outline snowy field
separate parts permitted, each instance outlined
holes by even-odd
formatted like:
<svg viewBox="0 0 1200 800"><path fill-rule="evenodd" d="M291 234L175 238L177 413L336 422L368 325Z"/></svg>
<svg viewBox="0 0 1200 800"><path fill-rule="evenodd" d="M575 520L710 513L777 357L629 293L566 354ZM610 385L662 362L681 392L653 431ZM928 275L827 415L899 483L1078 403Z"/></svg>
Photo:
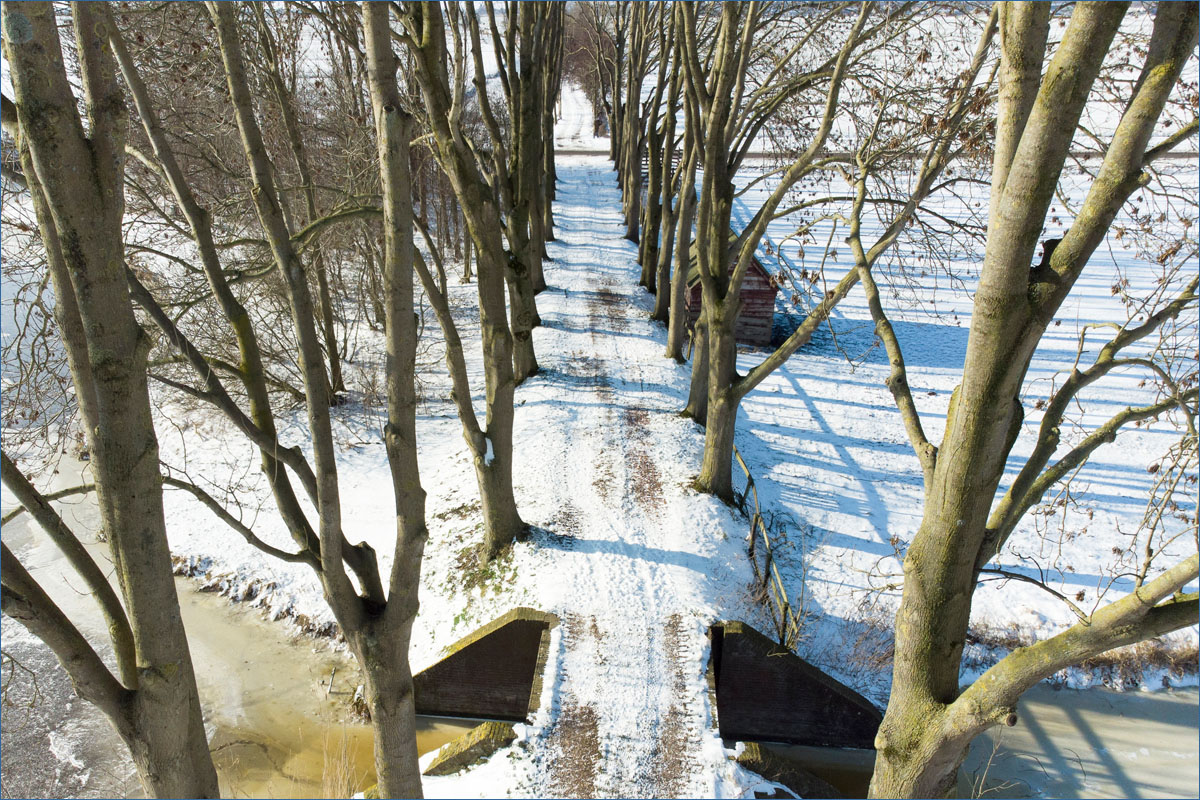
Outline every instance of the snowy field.
<svg viewBox="0 0 1200 800"><path fill-rule="evenodd" d="M805 586L814 618L811 640L828 642L827 624L840 629L856 643L869 627L888 621L899 598L900 555L921 522L922 474L885 381L890 370L883 347L877 341L864 293L858 286L837 307L828 326L744 401L737 442L768 506L783 510L792 543L791 580ZM1179 434L1166 418L1139 428L1128 425L1115 442L1099 449L1073 483L1070 501L1048 514L1029 513L997 563L1007 570L1040 579L1087 611L1130 590L1130 556L1114 557L1114 548L1128 549L1145 511L1156 465ZM981 250L966 242L950 254L932 258L919 232L883 256L875 271L883 301L904 350L909 382L930 442L941 441L947 405L961 375ZM1121 215L1048 330L1031 363L1024 396L1025 421L999 490L1006 490L1036 442L1041 407L1076 362L1087 367L1112 332L1092 330L1080 352L1078 339L1084 326L1130 318L1115 285L1127 280L1132 292L1153 287L1163 267L1139 257L1115 230L1133 227L1128 215ZM1036 585L1002 580L985 582L976 590L972 622L980 633L1042 639L1076 621L1068 605ZM798 218L773 222L760 254L767 263L812 271L824 258L825 276L793 305L789 290L780 293L780 313L798 316L852 268L851 254L828 220L817 224L804 242L792 238ZM1155 395L1144 368L1114 372L1081 394L1059 455L1124 407L1153 403ZM946 217L964 221L987 210L985 187L971 194L931 199L927 205ZM769 179L750 187L735 206L734 225L744 224L772 187ZM1185 187L1198 183L1195 159L1169 163L1170 183ZM1042 238L1060 238L1072 220L1060 201ZM843 656L823 645L801 653L836 672ZM1166 553L1183 557L1196 546L1186 523L1174 523L1184 534ZM1196 682L1194 675L1146 674L1146 686ZM1106 676L1073 670L1059 676L1070 685L1085 686ZM1196 314L1179 319L1178 336L1196 345ZM1080 202L1087 184L1068 181L1067 200ZM1187 489L1177 498L1194 520L1196 495ZM761 352L746 352L738 362L743 373L763 358ZM812 186L797 194L798 200L837 190L836 186ZM1172 637L1177 644L1197 643L1195 626ZM881 227L864 220L864 242L868 247ZM881 701L887 697L882 682L872 695ZM988 653L968 652L986 667ZM750 170L739 177L748 184L756 174ZM1143 351L1158 344L1152 336ZM1195 274L1194 262L1182 275Z"/></svg>

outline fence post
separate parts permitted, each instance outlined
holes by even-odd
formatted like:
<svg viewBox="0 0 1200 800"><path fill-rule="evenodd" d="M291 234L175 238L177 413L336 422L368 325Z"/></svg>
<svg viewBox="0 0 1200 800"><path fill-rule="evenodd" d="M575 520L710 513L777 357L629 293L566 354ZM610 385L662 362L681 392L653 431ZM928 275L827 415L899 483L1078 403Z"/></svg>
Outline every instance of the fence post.
<svg viewBox="0 0 1200 800"><path fill-rule="evenodd" d="M773 558L773 549L761 511L756 485L750 471L735 444L734 455L747 478L746 488L740 495L739 507L746 514L746 501L753 490L754 508L750 523L748 552L756 578L770 605L780 646L790 650L799 638L799 624L792 611L785 587ZM763 540L764 566L760 573L757 561L757 537L761 534Z"/></svg>

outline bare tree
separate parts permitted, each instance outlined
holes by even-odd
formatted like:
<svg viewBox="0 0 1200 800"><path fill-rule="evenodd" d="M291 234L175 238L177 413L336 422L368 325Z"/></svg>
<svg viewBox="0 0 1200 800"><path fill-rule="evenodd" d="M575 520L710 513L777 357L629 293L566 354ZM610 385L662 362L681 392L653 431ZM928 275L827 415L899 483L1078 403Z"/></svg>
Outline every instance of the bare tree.
<svg viewBox="0 0 1200 800"><path fill-rule="evenodd" d="M357 569L357 588L344 567L347 551L342 530L336 452L329 416L329 385L324 371L311 292L285 216L254 110L241 45L237 7L231 4L209 4L246 160L253 178L256 209L278 269L285 277L300 358L314 458L317 547L306 537L301 552L289 557L309 564L319 576L326 599L365 674L367 703L375 730L375 760L381 793L387 796L421 796L415 740L415 710L407 650L416 613L421 560L427 533L424 517L424 494L417 472L414 375L417 332L413 309L412 252L412 203L408 148L411 124L399 101L385 8L363 7L369 74L378 140L384 208L383 299L388 360L385 441L392 474L395 505L396 541L386 593L373 557Z"/></svg>
<svg viewBox="0 0 1200 800"><path fill-rule="evenodd" d="M279 27L278 18L281 13L287 13L286 7L279 9L269 6L257 4L251 6L255 15L261 50L265 58L260 65L279 108L289 148L297 169L304 201L305 213L302 225L310 224L320 218L314 172L310 165L309 149L302 131L296 101L296 84L298 68L299 31L291 37L286 47L282 47L273 30ZM313 247L312 267L317 279L320 323L329 369L331 397L345 391L328 271L320 243ZM268 24L267 14L272 16L275 25ZM285 67L283 61L285 57L292 62Z"/></svg>
<svg viewBox="0 0 1200 800"><path fill-rule="evenodd" d="M573 4L564 21L563 76L582 90L589 100L593 118L592 131L597 137L603 132L610 108L612 64L615 60L616 44L604 25L606 11L613 5L608 3L580 2ZM610 148L615 140L610 139ZM611 149L610 156L616 151Z"/></svg>
<svg viewBox="0 0 1200 800"><path fill-rule="evenodd" d="M997 500L997 491L1024 416L1020 398L1033 351L1127 200L1147 181L1150 165L1196 131L1194 123L1150 146L1163 109L1197 43L1197 8L1192 4L1159 3L1138 78L1128 86L1121 120L1105 145L1101 164L1069 231L1032 269L1035 248L1060 181L1076 127L1129 4L1078 3L1048 64L1049 3L1000 6L1001 65L988 237L961 383L953 395L940 448L926 441L906 385L899 345L874 295L871 310L893 366L891 385L926 477L923 521L904 558L904 591L898 615L891 699L877 739L878 754L871 796L942 796L954 791L956 775L973 737L995 724L1015 722L1016 701L1026 689L1060 669L1108 650L1197 623L1199 600L1183 590L1199 573L1196 552L1162 566L1163 549L1149 547L1130 594L1088 612L1078 609L1079 622L1056 635L1008 654L965 690L959 688L961 660L975 587L1022 517L1124 425L1178 410L1186 417L1179 457L1194 460L1196 378L1180 383L1152 358L1130 354L1129 349L1196 304L1196 278L1181 276L1172 290L1152 293L1152 306L1113 333L1091 365L1077 364L1046 405L1035 448L1007 490ZM1124 409L1057 458L1063 414L1082 389L1115 370L1140 366L1163 381L1157 401Z"/></svg>
<svg viewBox="0 0 1200 800"><path fill-rule="evenodd" d="M24 173L37 214L57 301L57 311L91 454L102 523L117 572L124 608L116 600L98 568L60 519L6 457L3 478L81 572L109 620L120 676L115 678L88 641L37 584L6 545L3 549L3 611L21 622L52 648L83 698L101 708L130 750L144 789L151 796L217 797L217 779L208 748L193 670L172 576L146 370L149 339L136 322L126 285L122 231L126 114L106 40L108 21L92 4L74 4L71 18L89 127L86 135L66 71L53 8L50 3L3 4L5 57L11 67Z"/></svg>
<svg viewBox="0 0 1200 800"><path fill-rule="evenodd" d="M479 26L471 6L464 11L455 4L448 6L454 16L448 23L438 3L403 3L399 15L403 31L396 34L412 57L412 69L419 86L437 158L460 203L475 254L486 393L484 426L479 426L464 372L462 385L456 382L453 394L465 438L473 456L484 516L484 544L480 556L486 563L527 529L517 510L512 484L514 397L513 334L505 317L505 282L511 263L504 250L500 205L488 177L500 174L495 165L504 163L501 151L486 156L468 136L462 124L467 107L468 60L476 66L476 98L487 89L482 77ZM493 146L504 143L492 114ZM486 118L490 113L490 105L480 105ZM447 43L448 31L453 40L453 55ZM454 346L447 336L448 359ZM464 42L464 27L471 42Z"/></svg>
<svg viewBox="0 0 1200 800"><path fill-rule="evenodd" d="M854 15L850 4L839 4L810 13L793 13L786 5L767 9L761 3L722 3L711 58L703 59L697 33L698 8L684 3L678 6L686 81L685 106L688 124L694 127L703 178L697 212L697 254L702 297L691 397L686 413L706 426L705 452L696 487L731 502L733 496L731 464L736 413L742 398L800 347L857 280L848 278L839 284L810 315L809 326L803 326L746 376L737 375L735 328L741 305L741 287L767 226L782 205L791 187L829 161L824 149L839 107L839 94L851 66L872 49L872 42L894 39L911 23L912 7L904 3L877 13L872 3L862 3ZM733 179L760 132L784 104L805 93L815 93L821 102L818 120L803 150L781 173L776 186L731 247L730 224L734 190ZM801 52L810 58L803 68L794 66Z"/></svg>

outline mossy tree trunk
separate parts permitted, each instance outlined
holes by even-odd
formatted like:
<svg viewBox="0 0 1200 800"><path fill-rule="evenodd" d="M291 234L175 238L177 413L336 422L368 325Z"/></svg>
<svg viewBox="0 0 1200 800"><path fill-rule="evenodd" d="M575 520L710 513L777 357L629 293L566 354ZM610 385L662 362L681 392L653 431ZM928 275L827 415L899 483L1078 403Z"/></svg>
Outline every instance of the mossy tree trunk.
<svg viewBox="0 0 1200 800"><path fill-rule="evenodd" d="M540 323L534 295L546 287L542 265L541 214L539 197L543 189L540 173L542 155L540 98L542 86L538 59L534 51L545 22L544 3L531 2L519 5L516 20L508 22L519 30L518 52L508 51L507 56L512 63L509 83L513 149L511 163L506 166L510 178L501 189L501 199L508 198L507 237L512 254L508 273L512 330L514 342L514 376L518 385L538 371L532 332Z"/></svg>
<svg viewBox="0 0 1200 800"><path fill-rule="evenodd" d="M543 50L549 62L542 71L543 80L541 118L543 151L541 168L542 188L542 231L543 241L555 240L553 205L556 195L557 176L556 172L554 128L556 109L562 90L563 46L565 19L565 4L552 2L548 4L548 20Z"/></svg>
<svg viewBox="0 0 1200 800"><path fill-rule="evenodd" d="M675 301L676 288L671 280L671 266L678 234L677 227L689 147L684 143L684 157L675 163L677 119L684 75L678 57L680 48L676 40L675 18L672 14L672 41L674 48L673 74L664 110L663 133L661 138L662 160L664 174L660 186L661 219L659 223L660 242L654 263L656 295L652 318L669 326L672 305ZM679 349L668 342L668 353ZM694 181L689 188L694 196ZM683 278L686 285L686 265Z"/></svg>
<svg viewBox="0 0 1200 800"><path fill-rule="evenodd" d="M425 493L419 480L415 381L418 332L414 310L414 252L409 144L413 127L411 116L404 108L396 77L399 62L392 50L388 8L378 3L362 3L364 36L384 207L384 288L388 418L384 435L395 503L396 542L386 608L368 614L351 641L365 667L367 700L376 734L375 759L380 797L420 797L421 785L417 751L414 691L408 657L412 626L417 616L422 556L428 534L425 522Z"/></svg>
<svg viewBox="0 0 1200 800"><path fill-rule="evenodd" d="M653 20L663 13L663 5L634 2L625 4L629 42L626 54L627 63L624 68L625 82L618 90L624 91L620 121L621 132L619 141L618 166L626 228L625 238L634 242L640 242L640 225L642 213L641 187L641 158L645 145L641 107L641 87L647 70L651 40L650 31Z"/></svg>
<svg viewBox="0 0 1200 800"><path fill-rule="evenodd" d="M668 312L668 331L666 356L682 364L690 317L688 306L688 277L691 264L693 231L697 201L695 189L697 155L690 121L684 136L684 160L677 204L678 208L675 223L674 270L671 280L671 300Z"/></svg>
<svg viewBox="0 0 1200 800"><path fill-rule="evenodd" d="M1023 691L1058 670L1104 651L1197 623L1197 597L1180 591L1198 576L1195 553L1143 583L1133 593L1090 614L1064 632L1006 656L964 691L959 685L962 652L979 571L996 554L1015 523L1054 482L1055 471L1035 456L1030 463L1042 486L1010 505L1011 490L998 504L994 499L1023 417L1020 399L1029 360L1042 335L1124 202L1141 185L1143 168L1157 153L1146 148L1168 96L1197 42L1197 10L1193 4L1159 3L1142 71L1082 209L1047 265L1029 269L1080 116L1128 4L1079 3L1042 78L1050 18L1049 4L1017 4L1001 8L1001 84L988 237L961 383L952 398L941 448L928 448L910 432L914 447L928 459L924 517L904 560L904 594L897 618L892 694L876 743L878 754L870 793L875 797L944 797L956 791L957 771L973 738L993 725L1016 722L1016 702ZM1067 457L1068 466L1079 463L1115 429ZM1142 411L1160 414L1170 403L1190 402L1184 396Z"/></svg>
<svg viewBox="0 0 1200 800"><path fill-rule="evenodd" d="M193 669L174 585L163 508L157 444L151 411L146 366L151 341L136 321L126 283L123 236L126 112L107 42L106 20L94 4L74 3L71 18L89 126L86 135L67 76L54 10L50 3L3 4L4 52L11 69L24 173L34 204L51 274L67 328L63 340L85 421L102 527L107 537L124 611L95 586L107 614L116 618L111 626L122 679L115 678L93 648L5 546L1 570L3 612L21 622L53 649L80 695L101 709L128 747L145 792L154 797L217 797L219 787L207 743ZM31 512L52 523L52 534L70 535L44 503L32 502Z"/></svg>
<svg viewBox="0 0 1200 800"><path fill-rule="evenodd" d="M646 202L642 212L642 233L639 239L638 262L642 267L639 285L654 295L658 293L658 256L661 244L663 219L664 187L670 178L672 142L663 142L673 137L673 127L668 131L666 117L673 112L663 107L671 61L669 55L673 43L674 29L674 15L659 13L657 21L658 72L654 90L645 122L645 154L647 163Z"/></svg>

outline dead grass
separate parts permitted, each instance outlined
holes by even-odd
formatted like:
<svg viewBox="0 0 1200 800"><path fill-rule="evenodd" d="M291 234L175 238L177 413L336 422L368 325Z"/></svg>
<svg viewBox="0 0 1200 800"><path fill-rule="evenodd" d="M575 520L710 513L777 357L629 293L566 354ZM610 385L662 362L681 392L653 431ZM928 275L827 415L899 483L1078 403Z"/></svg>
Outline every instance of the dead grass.
<svg viewBox="0 0 1200 800"><path fill-rule="evenodd" d="M351 798L362 789L368 777L364 771L355 767L348 736L343 730L339 735L326 733L323 744L322 796L326 798Z"/></svg>
<svg viewBox="0 0 1200 800"><path fill-rule="evenodd" d="M606 501L610 499L612 495L612 486L615 476L614 471L611 465L607 463L598 463L596 466L595 476L593 479L593 486L602 499Z"/></svg>
<svg viewBox="0 0 1200 800"><path fill-rule="evenodd" d="M630 447L627 457L630 484L627 488L641 506L649 510L659 509L664 503L661 475L656 462L647 449L648 434L646 427L649 421L649 413L643 408L625 408L623 415L626 440L630 442Z"/></svg>
<svg viewBox="0 0 1200 800"><path fill-rule="evenodd" d="M563 700L556 718L546 731L545 744L550 758L547 772L548 782L547 792L550 796L578 798L596 797L597 793L597 780L602 756L599 744L599 715L594 707L576 702L575 698L567 696ZM562 616L562 632L564 647L573 651L580 641L589 636L602 645L604 637L594 617L568 612ZM602 646L596 650L604 651Z"/></svg>
<svg viewBox="0 0 1200 800"><path fill-rule="evenodd" d="M661 508L664 501L660 474L656 463L653 458L638 446L629 455L629 464L632 484L629 488L640 505L651 510Z"/></svg>
<svg viewBox="0 0 1200 800"><path fill-rule="evenodd" d="M447 584L451 592L458 590L470 594L478 588L484 597L489 593L498 594L506 590L515 581L516 575L512 545L503 548L499 554L485 565L480 563L480 554L483 543L473 543L461 548L454 557L455 569L447 576Z"/></svg>
<svg viewBox="0 0 1200 800"><path fill-rule="evenodd" d="M431 520L446 521L453 519L466 519L478 513L480 509L480 503L477 499L438 513L431 516Z"/></svg>
<svg viewBox="0 0 1200 800"><path fill-rule="evenodd" d="M1169 643L1156 639L1113 650L1083 662L1079 668L1098 673L1106 683L1119 683L1126 686L1139 685L1146 670L1159 668L1175 678L1200 673L1200 650L1195 643Z"/></svg>
<svg viewBox="0 0 1200 800"><path fill-rule="evenodd" d="M622 332L628 329L628 321L626 313L626 303L623 297L612 289L611 284L600 286L597 292L596 299L591 302L589 310L593 329L598 328L601 320L608 322L614 331Z"/></svg>
<svg viewBox="0 0 1200 800"><path fill-rule="evenodd" d="M576 538L581 531L580 510L573 504L567 501L559 510L551 521L553 531L561 537Z"/></svg>

